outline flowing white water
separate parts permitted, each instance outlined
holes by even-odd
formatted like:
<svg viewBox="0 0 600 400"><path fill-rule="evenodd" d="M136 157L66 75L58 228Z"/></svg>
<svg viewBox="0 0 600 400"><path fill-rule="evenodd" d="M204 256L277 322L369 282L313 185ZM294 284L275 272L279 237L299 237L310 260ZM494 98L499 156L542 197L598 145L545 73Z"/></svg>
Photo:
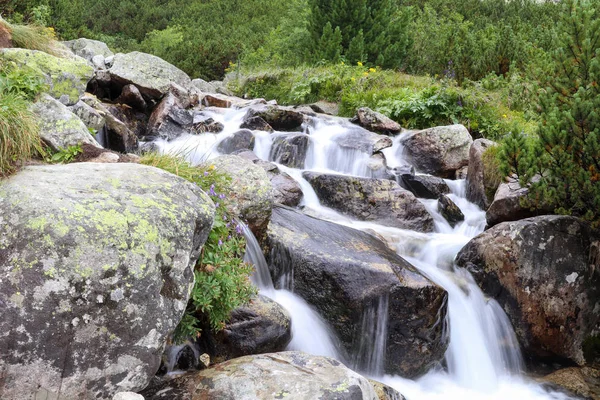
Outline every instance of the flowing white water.
<svg viewBox="0 0 600 400"><path fill-rule="evenodd" d="M410 400L504 400L509 399L530 400L569 399L565 394L548 392L539 385L521 377L522 361L515 335L505 314L496 301L485 297L468 272L454 266L454 258L459 250L485 227L485 213L465 199L465 181L447 181L451 191L450 197L465 214L465 221L452 228L437 211L437 200L421 200L435 220L436 232L427 234L380 226L373 223L353 220L321 205L311 185L302 178L302 171L279 165L280 169L286 172L299 182L304 194L302 203L305 211L331 221L363 230L376 232L425 275L448 291L448 314L447 318L450 340L446 356L447 369L434 369L416 381L394 376L382 376L385 348L387 299L383 298L365 310L353 365L395 388ZM253 279L262 292L284 306L292 314L293 339L289 348L341 359L335 347L335 339L327 325L306 302L289 291L274 289L266 263L258 245L250 234L248 256L256 266L257 272ZM351 132L347 121L314 119L305 133L311 136L305 164L307 170L363 176L372 176L367 166L371 155L340 146L340 139ZM227 135L238 130L244 110L214 117L225 124L225 131L209 139L193 138L196 148L188 158L195 162L217 156L214 146ZM273 136L263 132L254 131L256 138L254 152L261 158L269 161ZM400 142L396 136L393 147L383 150L389 168L406 165ZM179 144L171 142L158 144L163 151L173 151ZM293 273L287 277L293 281Z"/></svg>
<svg viewBox="0 0 600 400"><path fill-rule="evenodd" d="M252 278L253 283L259 288L260 293L270 298L280 304L289 312L292 322L292 339L287 348L289 350L295 350L307 352L312 354L326 356L341 360L341 356L335 345L336 339L330 327L306 301L289 290L275 290L266 260L255 237L246 225L241 224L247 243L245 260L255 265L255 272Z"/></svg>

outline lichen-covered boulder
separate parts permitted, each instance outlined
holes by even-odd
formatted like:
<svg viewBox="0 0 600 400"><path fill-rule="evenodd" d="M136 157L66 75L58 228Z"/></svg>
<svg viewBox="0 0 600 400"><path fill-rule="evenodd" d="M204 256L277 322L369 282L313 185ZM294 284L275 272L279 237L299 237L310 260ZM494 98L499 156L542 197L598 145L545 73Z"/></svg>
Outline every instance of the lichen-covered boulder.
<svg viewBox="0 0 600 400"><path fill-rule="evenodd" d="M264 169L272 184L274 192L274 202L292 207L298 206L303 196L303 193L299 183L288 174L280 170L276 164L259 159L252 151L245 151L237 154L239 156L249 160Z"/></svg>
<svg viewBox="0 0 600 400"><path fill-rule="evenodd" d="M352 122L356 123L368 130L387 135L394 135L400 132L403 128L399 124L382 114L374 111L367 107L362 107L357 110L357 115L352 120Z"/></svg>
<svg viewBox="0 0 600 400"><path fill-rule="evenodd" d="M593 244L594 236L590 229L576 218L564 216L541 216L517 221L501 223L472 239L457 255L457 265L468 268L485 293L499 302L509 316L525 354L531 358L544 358L556 361L569 360L581 365L593 361L599 355L585 352L586 346L597 352L595 333L598 329L600 301L600 280L597 270L598 256L591 251L598 246Z"/></svg>
<svg viewBox="0 0 600 400"><path fill-rule="evenodd" d="M72 146L79 145L86 143L101 147L92 136L89 130L79 117L72 112L63 104L48 95L44 94L31 107L32 112L37 116L40 128L40 136L44 142L56 151Z"/></svg>
<svg viewBox="0 0 600 400"><path fill-rule="evenodd" d="M215 86L208 82L202 79L197 78L199 79L194 79L191 81L191 85L198 89L202 92L204 93L213 94L217 93L217 89Z"/></svg>
<svg viewBox="0 0 600 400"><path fill-rule="evenodd" d="M94 57L99 55L104 58L109 57L113 55L113 53L104 42L83 38L79 38L79 39L68 41L63 42L64 45L71 50L74 54L83 58L91 62Z"/></svg>
<svg viewBox="0 0 600 400"><path fill-rule="evenodd" d="M302 134L287 134L283 135L278 135L273 141L270 154L269 159L292 168L303 168L305 161L309 143L309 139L308 135Z"/></svg>
<svg viewBox="0 0 600 400"><path fill-rule="evenodd" d="M469 151L469 160L467 178L466 196L468 200L476 204L484 210L487 210L494 199L494 196L498 187L498 183L493 181L490 177L492 173L491 171L486 171L486 167L483 161L483 155L487 149L497 145L495 142L485 139L478 139L473 142Z"/></svg>
<svg viewBox="0 0 600 400"><path fill-rule="evenodd" d="M163 345L183 315L193 284L193 268L213 223L214 207L208 196L195 185L161 170L137 164L111 164L76 163L65 165L27 167L0 184L0 304L2 308L0 343L0 397L4 400L31 398L90 399L110 399L116 392L140 390L146 386L159 367Z"/></svg>
<svg viewBox="0 0 600 400"><path fill-rule="evenodd" d="M385 179L376 179L311 172L304 172L303 176L311 185L317 194L322 204L333 208L360 220L377 222L382 225L404 229L409 229L424 232L433 232L434 224L433 219L424 206L411 192L400 187L397 182Z"/></svg>
<svg viewBox="0 0 600 400"><path fill-rule="evenodd" d="M467 129L462 125L451 125L449 126L440 126L419 131L413 132L408 132L402 136L401 140L405 153L411 164L415 166L418 171L444 178L454 178L456 170L469 164L469 151L473 140Z"/></svg>
<svg viewBox="0 0 600 400"><path fill-rule="evenodd" d="M377 381L370 379L369 380L373 386L375 390L378 400L406 400L405 397L396 390L389 386Z"/></svg>
<svg viewBox="0 0 600 400"><path fill-rule="evenodd" d="M142 393L147 400L167 400L175 399L198 400L210 399L229 400L262 400L266 399L315 400L376 400L377 396L369 380L346 367L338 361L327 357L315 356L300 352L283 352L241 357L234 359L197 373L187 375L168 381L161 382L153 385Z"/></svg>
<svg viewBox="0 0 600 400"><path fill-rule="evenodd" d="M87 84L93 76L94 70L85 60L79 57L73 56L73 58L60 58L41 51L29 50L17 48L0 49L0 59L9 62L14 62L19 68L23 69L34 76L41 78L48 86L47 93L65 105L72 105L76 103L85 91Z"/></svg>
<svg viewBox="0 0 600 400"><path fill-rule="evenodd" d="M445 291L425 277L384 243L370 234L344 226L310 217L298 211L275 205L267 236L267 259L274 282L281 282L282 276L293 276L295 292L318 310L320 315L332 325L349 360L356 359L358 369L365 368L374 348L375 337L366 337L361 327L366 318L379 310L388 317L386 344L382 361L385 373L396 373L408 377L418 376L443 358L448 338L443 333L447 296ZM368 355L360 353L361 347L368 350Z"/></svg>
<svg viewBox="0 0 600 400"><path fill-rule="evenodd" d="M191 80L187 74L171 64L156 56L139 52L133 52L125 54L119 53L114 56L113 64L108 71L112 80L122 86L129 84L133 84L139 89L142 94L154 99L158 99L167 93L172 83L175 83L185 88L191 86Z"/></svg>
<svg viewBox="0 0 600 400"><path fill-rule="evenodd" d="M260 167L254 164L250 161L241 157L233 155L223 155L212 160L208 163L215 166L216 170L225 174L231 177L230 188L230 196L223 200L226 207L235 215L245 220L252 231L260 239L265 231L270 218L274 201L274 194L272 185L265 171Z"/></svg>

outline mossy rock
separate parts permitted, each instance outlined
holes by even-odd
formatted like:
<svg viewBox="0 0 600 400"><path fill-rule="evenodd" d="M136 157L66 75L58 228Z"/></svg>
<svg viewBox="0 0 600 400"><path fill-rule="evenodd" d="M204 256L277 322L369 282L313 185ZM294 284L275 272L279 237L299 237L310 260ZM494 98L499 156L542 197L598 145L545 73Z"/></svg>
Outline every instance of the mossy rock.
<svg viewBox="0 0 600 400"><path fill-rule="evenodd" d="M75 163L66 165L27 167L0 184L0 302L2 310L0 344L0 370L4 379L0 381L0 397L7 400L31 398L74 399L109 399L118 391L137 391L144 388L158 369L164 344L179 322L187 305L194 280L193 270L212 225L215 205L200 188L176 176L155 168L136 164Z"/></svg>
<svg viewBox="0 0 600 400"><path fill-rule="evenodd" d="M92 67L82 58L78 57L66 58L60 58L41 51L30 50L15 48L0 50L0 59L9 62L13 62L20 68L43 80L48 86L48 93L53 97L66 105L72 105L76 103L85 91L87 84L92 78L94 71Z"/></svg>
<svg viewBox="0 0 600 400"><path fill-rule="evenodd" d="M197 373L162 382L157 382L142 393L147 400L180 399L198 400L205 399L236 400L240 399L249 400L278 399L295 400L305 399L324 400L372 400L378 398L370 381L346 367L338 361L327 357L315 356L300 352L286 352L240 357L215 366Z"/></svg>

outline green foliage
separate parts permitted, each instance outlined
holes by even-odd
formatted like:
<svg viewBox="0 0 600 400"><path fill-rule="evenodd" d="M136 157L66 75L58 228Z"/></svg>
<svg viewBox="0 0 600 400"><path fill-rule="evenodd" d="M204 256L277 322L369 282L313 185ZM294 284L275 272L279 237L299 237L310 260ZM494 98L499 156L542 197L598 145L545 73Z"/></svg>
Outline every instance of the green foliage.
<svg viewBox="0 0 600 400"><path fill-rule="evenodd" d="M74 146L69 146L60 150L55 153L50 157L49 157L48 161L52 163L63 163L65 164L74 161L77 156L82 153L82 149L80 145L72 145Z"/></svg>
<svg viewBox="0 0 600 400"><path fill-rule="evenodd" d="M487 148L482 155L483 168L485 172L485 183L486 197L489 199L493 199L497 188L503 181L505 176L501 170L501 161L500 156L501 146L495 145Z"/></svg>
<svg viewBox="0 0 600 400"><path fill-rule="evenodd" d="M531 132L535 123L521 111L512 106L509 87L502 78L488 89L478 82L460 87L448 79L438 80L428 77L412 76L397 72L366 67L362 65L352 66L340 63L336 65L301 68L272 69L267 72L256 72L247 77L242 77L236 88L239 95L275 99L282 104L298 104L326 100L340 103L340 113L344 116L353 116L357 108L366 106L384 113L407 128L425 128L436 125L461 123L468 127L473 135L499 139L516 126L519 131Z"/></svg>
<svg viewBox="0 0 600 400"><path fill-rule="evenodd" d="M410 42L407 23L409 14L406 9L397 7L393 0L338 0L334 1L326 0L307 0L311 11L309 15L307 28L312 39L311 44L312 54L317 57L311 61L319 61L323 59L334 63L338 62L337 52L322 52L324 44L329 42L323 40L328 32L336 32L336 40L339 36L340 53L344 55L350 61L367 61L374 65L392 68L398 67L402 64ZM359 54L362 58L357 58L357 50L362 50Z"/></svg>
<svg viewBox="0 0 600 400"><path fill-rule="evenodd" d="M16 165L37 155L43 155L44 151L39 135L39 128L35 116L30 110L30 101L34 98L38 91L43 86L41 82L19 70L14 69L0 63L0 176L9 174L14 171Z"/></svg>
<svg viewBox="0 0 600 400"><path fill-rule="evenodd" d="M43 51L50 54L56 55L60 55L59 51L57 47L56 39L53 28L47 28L42 25L31 25L11 24L4 20L0 16L0 26L4 27L11 33L12 37L13 46L26 49Z"/></svg>
<svg viewBox="0 0 600 400"><path fill-rule="evenodd" d="M191 298L183 318L175 331L174 340L180 342L190 337L198 336L203 329L221 330L233 309L247 303L256 293L256 289L251 283L249 277L253 271L253 267L243 262L243 256L245 252L245 243L240 224L233 220L233 215L225 208L223 200L231 195L229 182L231 178L214 170L214 166L208 164L197 167L192 166L179 156L148 154L141 158L141 163L163 169L200 186L211 198L216 206L216 214L212 229L195 269L195 284L191 294Z"/></svg>
<svg viewBox="0 0 600 400"><path fill-rule="evenodd" d="M553 70L546 80L547 86L544 93L540 96L542 113L538 136L527 145L522 135L513 134L505 141L502 156L504 173L517 173L522 185L528 185L530 194L527 205L533 208L552 207L557 213L579 216L591 222L596 226L600 225L600 128L600 90L598 86L600 75L600 11L596 2L589 0L568 0L563 3L563 17L560 24L560 40L554 55Z"/></svg>
<svg viewBox="0 0 600 400"><path fill-rule="evenodd" d="M339 62L342 50L342 37L340 27L333 29L331 23L328 21L323 29L323 33L317 44L315 54L318 59L326 60L335 63Z"/></svg>

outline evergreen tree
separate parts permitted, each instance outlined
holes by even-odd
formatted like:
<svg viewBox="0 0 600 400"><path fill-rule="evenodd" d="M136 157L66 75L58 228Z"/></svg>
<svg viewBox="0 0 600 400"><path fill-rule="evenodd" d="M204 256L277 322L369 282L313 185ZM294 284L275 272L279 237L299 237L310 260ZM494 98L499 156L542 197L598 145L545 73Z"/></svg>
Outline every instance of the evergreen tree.
<svg viewBox="0 0 600 400"><path fill-rule="evenodd" d="M541 98L542 118L538 137L529 149L509 148L505 146L503 161L506 172L519 173L522 184L529 185L529 205L540 208L542 204L552 206L557 213L579 216L594 222L596 226L600 225L600 93L598 82L600 75L600 12L597 0L566 0L564 6L563 16L560 26L561 33L560 42L554 56L554 73L548 77L545 95ZM512 161L513 167L505 168ZM526 155L517 155L523 150Z"/></svg>
<svg viewBox="0 0 600 400"><path fill-rule="evenodd" d="M342 39L341 31L338 25L334 31L331 23L327 22L325 26L321 37L318 43L318 47L319 51L315 53L317 57L317 61L322 60L330 61L336 63L340 60L342 49L341 43Z"/></svg>
<svg viewBox="0 0 600 400"><path fill-rule="evenodd" d="M361 29L356 36L352 39L350 43L347 51L345 55L347 60L352 63L361 62L365 61L365 48L364 37L362 29Z"/></svg>
<svg viewBox="0 0 600 400"><path fill-rule="evenodd" d="M364 60L385 67L399 67L404 58L409 44L408 21L406 10L397 8L394 0L325 0L308 0L311 11L308 27L313 41L313 53L319 55L322 51L320 47L325 26L329 23L332 28L339 27L342 37L341 44L342 52L347 58L352 59L356 57L356 51L360 49L362 43Z"/></svg>

